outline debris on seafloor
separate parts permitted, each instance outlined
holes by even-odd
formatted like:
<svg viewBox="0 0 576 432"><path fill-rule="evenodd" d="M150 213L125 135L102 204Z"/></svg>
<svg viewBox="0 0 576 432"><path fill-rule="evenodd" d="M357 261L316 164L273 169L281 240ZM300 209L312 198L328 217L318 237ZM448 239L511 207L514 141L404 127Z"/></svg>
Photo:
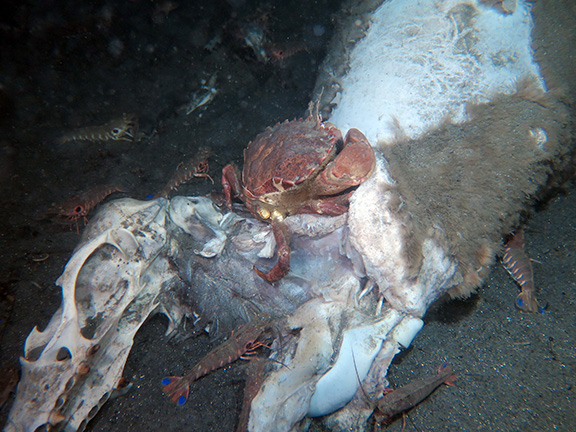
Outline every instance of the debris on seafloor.
<svg viewBox="0 0 576 432"><path fill-rule="evenodd" d="M185 105L182 108L186 115L190 115L193 112L202 107L206 106L213 101L219 90L215 86L217 77L217 73L214 73L208 81L203 81L201 87L193 93L191 98L189 102Z"/></svg>

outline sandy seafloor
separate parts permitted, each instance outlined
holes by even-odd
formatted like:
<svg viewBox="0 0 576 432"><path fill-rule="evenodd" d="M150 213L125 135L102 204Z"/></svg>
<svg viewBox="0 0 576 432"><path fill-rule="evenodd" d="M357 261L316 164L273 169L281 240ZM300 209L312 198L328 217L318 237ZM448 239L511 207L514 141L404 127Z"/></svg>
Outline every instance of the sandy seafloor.
<svg viewBox="0 0 576 432"><path fill-rule="evenodd" d="M180 189L179 194L199 195L222 190L219 178L222 167L230 161L241 163L242 149L262 129L277 122L302 116L311 96L316 70L324 55L339 4L329 1L253 2L235 1L155 2L137 0L81 3L28 1L10 6L0 19L0 287L2 322L0 338L0 368L15 367L26 336L34 326L44 327L60 303L60 290L54 284L80 237L75 230L40 217L53 204L100 183L116 183L129 187L129 196L142 199L161 189L179 163L193 156L200 145L210 146L214 154L209 167L216 184L198 178ZM545 314L533 315L518 312L513 303L519 289L498 264L477 294L467 301L451 301L432 307L425 319L426 325L408 350L396 357L388 377L395 386L434 372L441 363L448 362L458 374L457 386L443 387L409 413L405 431L576 431L576 189L569 182L548 204L539 206L526 229L527 252L534 260L535 278L541 301L549 303ZM87 428L91 431L234 431L242 399L243 371L241 361L215 372L193 384L190 400L182 407L176 407L161 393L160 378L193 365L212 347L207 337L191 338L182 342L168 341L164 335L166 319L158 315L147 322L138 333L124 375L135 386L129 394L108 402ZM74 143L58 146L53 139L73 128L104 123L126 112L138 113L144 137L140 142ZM278 47L299 47L303 49L281 62L263 64L234 35L233 28L268 11L268 39ZM218 71L218 95L208 106L187 116L180 109L200 86L200 81ZM223 42L210 51L202 48L225 27ZM0 426L5 423L13 396L0 411ZM401 419L388 427L393 431L401 430ZM320 422L313 422L310 430L323 430ZM34 261L49 253L45 261Z"/></svg>

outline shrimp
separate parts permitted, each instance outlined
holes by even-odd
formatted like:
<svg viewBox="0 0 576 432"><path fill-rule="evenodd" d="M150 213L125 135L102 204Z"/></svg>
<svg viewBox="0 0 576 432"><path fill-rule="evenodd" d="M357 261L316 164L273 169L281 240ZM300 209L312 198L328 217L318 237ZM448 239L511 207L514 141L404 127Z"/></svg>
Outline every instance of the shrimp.
<svg viewBox="0 0 576 432"><path fill-rule="evenodd" d="M162 380L163 392L170 397L173 402L182 405L187 401L189 394L189 390L190 384L203 376L236 360L250 354L259 347L266 346L263 342L257 342L257 340L264 332L268 326L268 320L259 319L248 323L238 328L237 331L233 331L228 340L218 346L208 353L189 373L182 377L172 376L166 377Z"/></svg>
<svg viewBox="0 0 576 432"><path fill-rule="evenodd" d="M523 231L519 230L516 234L512 235L508 240L504 248L504 252L501 260L503 265L515 281L521 288L521 293L517 296L516 305L519 309L529 312L543 312L544 308L540 306L535 296L535 289L532 266L530 260L524 252L524 238Z"/></svg>
<svg viewBox="0 0 576 432"><path fill-rule="evenodd" d="M456 377L450 366L444 364L439 367L437 375L423 378L412 382L398 389L390 391L379 400L377 406L379 421L388 421L397 415L406 411L417 405L430 395L432 392L442 384L452 385Z"/></svg>
<svg viewBox="0 0 576 432"><path fill-rule="evenodd" d="M103 125L86 127L73 130L63 135L55 141L59 144L62 144L73 141L105 142L106 141L134 141L138 130L138 117L133 114L125 114L120 118L112 120Z"/></svg>
<svg viewBox="0 0 576 432"><path fill-rule="evenodd" d="M296 43L298 44L284 44L283 46L277 45L271 45L266 48L266 52L270 58L272 63L278 63L281 65L289 58L302 51L307 51L307 49L304 45Z"/></svg>
<svg viewBox="0 0 576 432"><path fill-rule="evenodd" d="M167 197L171 191L175 190L182 184L195 177L203 177L209 179L213 184L214 182L208 172L209 167L208 162L211 152L209 148L203 147L199 149L197 154L186 163L183 163L178 166L175 172L170 180L159 194L158 196Z"/></svg>
<svg viewBox="0 0 576 432"><path fill-rule="evenodd" d="M47 213L56 215L58 219L67 223L76 223L77 230L79 233L78 221L81 217L87 224L87 214L107 197L112 194L118 192L126 192L126 188L111 184L105 184L96 186L80 194L73 196L55 207Z"/></svg>

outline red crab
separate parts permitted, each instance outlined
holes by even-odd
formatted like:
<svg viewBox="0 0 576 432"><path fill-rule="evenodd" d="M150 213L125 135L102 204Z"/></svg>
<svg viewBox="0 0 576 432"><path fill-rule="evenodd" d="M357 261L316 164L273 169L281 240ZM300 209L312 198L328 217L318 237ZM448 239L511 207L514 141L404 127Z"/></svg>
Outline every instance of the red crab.
<svg viewBox="0 0 576 432"><path fill-rule="evenodd" d="M335 216L345 213L348 208L348 201L352 188L359 185L373 174L375 166L375 153L365 137L358 129L350 129L343 142L340 130L331 123L320 121L317 113L304 120L287 121L267 129L255 138L244 151L244 165L241 185L238 172L234 164L223 168L222 179L226 201L229 208L233 197L239 197L254 216L271 224L277 245L278 261L267 274L254 267L258 275L270 283L276 282L286 275L290 266L290 239L284 220L287 216L304 213L314 213Z"/></svg>

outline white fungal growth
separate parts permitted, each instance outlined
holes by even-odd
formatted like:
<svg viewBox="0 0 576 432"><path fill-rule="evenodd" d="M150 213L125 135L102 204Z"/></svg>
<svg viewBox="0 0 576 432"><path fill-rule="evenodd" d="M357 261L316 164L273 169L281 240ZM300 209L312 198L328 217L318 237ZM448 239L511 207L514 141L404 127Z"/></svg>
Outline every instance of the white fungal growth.
<svg viewBox="0 0 576 432"><path fill-rule="evenodd" d="M480 5L474 0L463 1L449 0L443 2L393 0L384 3L372 16L372 24L365 38L357 44L350 56L350 72L341 80L343 91L330 120L345 132L352 126L363 131L371 143L392 140L399 131L414 139L447 117L459 123L466 120L465 106L467 102L487 102L494 94L515 92L518 78L529 76L540 77L539 69L533 59L530 43L531 22L530 5L520 1L514 13L506 15Z"/></svg>

